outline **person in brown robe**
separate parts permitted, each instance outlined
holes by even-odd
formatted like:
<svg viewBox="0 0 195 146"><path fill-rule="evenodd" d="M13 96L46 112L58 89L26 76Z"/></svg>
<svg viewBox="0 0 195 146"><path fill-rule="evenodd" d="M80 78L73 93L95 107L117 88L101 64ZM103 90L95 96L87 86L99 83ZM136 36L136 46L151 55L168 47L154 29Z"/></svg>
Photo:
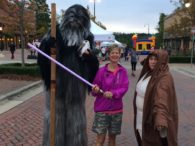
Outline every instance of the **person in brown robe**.
<svg viewBox="0 0 195 146"><path fill-rule="evenodd" d="M178 109L177 100L174 83L173 78L169 70L168 63L168 53L163 50L155 50L149 54L145 60L143 66L140 76L138 80L134 96L133 104L134 108L134 129L136 138L139 146L178 146L177 138L178 130ZM140 89L144 96L140 97L139 95ZM148 82L146 84L145 82L148 78ZM141 84L142 86L137 85ZM145 84L145 86L142 85ZM141 124L139 125L136 124Z"/></svg>

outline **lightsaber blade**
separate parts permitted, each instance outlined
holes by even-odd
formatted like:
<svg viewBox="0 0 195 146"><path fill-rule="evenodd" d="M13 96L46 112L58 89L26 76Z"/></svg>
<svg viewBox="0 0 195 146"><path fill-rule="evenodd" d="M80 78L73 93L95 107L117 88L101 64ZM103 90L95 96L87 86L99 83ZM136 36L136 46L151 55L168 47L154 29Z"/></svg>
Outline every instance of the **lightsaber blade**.
<svg viewBox="0 0 195 146"><path fill-rule="evenodd" d="M55 63L62 68L71 74L76 77L80 80L87 84L88 85L93 88L95 86L89 82L85 79L80 76L73 71L68 68L62 64L51 57L36 47L30 43L28 43L28 46L34 50L36 50L36 51L44 56Z"/></svg>

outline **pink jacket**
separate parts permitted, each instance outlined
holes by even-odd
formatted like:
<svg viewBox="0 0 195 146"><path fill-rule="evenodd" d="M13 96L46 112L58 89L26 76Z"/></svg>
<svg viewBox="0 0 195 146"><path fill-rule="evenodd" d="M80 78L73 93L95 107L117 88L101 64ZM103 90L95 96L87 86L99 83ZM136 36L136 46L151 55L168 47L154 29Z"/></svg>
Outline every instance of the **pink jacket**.
<svg viewBox="0 0 195 146"><path fill-rule="evenodd" d="M127 71L123 66L119 65L119 69L116 74L113 74L113 72L109 71L107 67L108 65L107 63L105 66L100 68L97 73L95 78L93 84L97 84L103 91L111 91L113 94L113 98L111 99L106 98L101 94L96 94L92 93L96 98L94 105L94 110L95 112L112 111L119 110L123 109L122 97L124 96L128 89L129 85L128 75Z"/></svg>

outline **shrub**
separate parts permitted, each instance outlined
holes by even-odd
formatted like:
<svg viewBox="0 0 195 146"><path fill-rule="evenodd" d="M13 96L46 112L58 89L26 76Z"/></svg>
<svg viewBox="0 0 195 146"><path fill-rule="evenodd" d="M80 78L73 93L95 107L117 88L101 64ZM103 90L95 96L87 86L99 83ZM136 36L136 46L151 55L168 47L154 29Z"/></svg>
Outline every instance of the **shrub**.
<svg viewBox="0 0 195 146"><path fill-rule="evenodd" d="M4 64L0 65L0 74L12 74L23 75L36 76L40 76L40 72L39 67L37 64L25 64L24 68L23 66L22 68L21 63L14 63L10 64Z"/></svg>
<svg viewBox="0 0 195 146"><path fill-rule="evenodd" d="M169 63L191 63L191 56L172 56L170 57L169 58ZM193 57L193 62L195 62L195 57Z"/></svg>

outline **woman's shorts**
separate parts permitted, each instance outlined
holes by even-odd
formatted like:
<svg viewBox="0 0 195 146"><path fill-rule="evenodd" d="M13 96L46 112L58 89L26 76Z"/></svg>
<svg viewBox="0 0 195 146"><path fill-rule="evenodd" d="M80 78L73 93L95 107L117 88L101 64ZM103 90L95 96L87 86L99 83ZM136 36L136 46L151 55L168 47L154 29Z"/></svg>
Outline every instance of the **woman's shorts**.
<svg viewBox="0 0 195 146"><path fill-rule="evenodd" d="M122 117L122 111L121 113L113 114L109 114L103 113L97 112L99 113L95 113L95 117L92 128L92 131L98 134L106 134L108 130L109 135L110 134L112 134L116 135L121 133Z"/></svg>

